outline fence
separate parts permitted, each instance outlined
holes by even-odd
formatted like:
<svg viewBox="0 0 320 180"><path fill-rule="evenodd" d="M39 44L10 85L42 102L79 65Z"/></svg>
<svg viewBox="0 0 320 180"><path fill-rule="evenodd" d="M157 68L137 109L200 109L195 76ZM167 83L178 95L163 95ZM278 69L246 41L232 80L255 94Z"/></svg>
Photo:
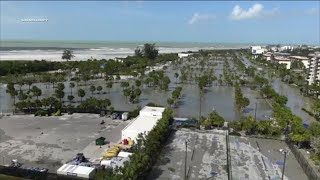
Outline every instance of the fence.
<svg viewBox="0 0 320 180"><path fill-rule="evenodd" d="M307 175L310 180L320 180L319 173L316 169L312 167L304 155L295 147L293 143L288 140L286 140L286 143L297 160L304 171L306 175Z"/></svg>

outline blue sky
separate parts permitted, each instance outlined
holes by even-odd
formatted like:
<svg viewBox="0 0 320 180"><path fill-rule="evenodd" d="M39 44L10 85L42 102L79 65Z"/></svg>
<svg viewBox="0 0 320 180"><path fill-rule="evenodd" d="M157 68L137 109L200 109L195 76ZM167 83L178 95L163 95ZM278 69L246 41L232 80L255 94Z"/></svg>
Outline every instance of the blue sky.
<svg viewBox="0 0 320 180"><path fill-rule="evenodd" d="M258 2L251 1L235 2L229 1L225 2L211 1L194 2L190 1L178 1L174 2L166 1L99 1L95 2L75 1L42 2L38 1L12 1L1 1L0 38L5 39L59 40L75 40L128 41L159 41L182 42L240 43L269 43L320 44L320 19L319 14L320 2L314 1L301 2L295 1L291 2L265 1ZM47 18L49 22L21 22L26 18Z"/></svg>

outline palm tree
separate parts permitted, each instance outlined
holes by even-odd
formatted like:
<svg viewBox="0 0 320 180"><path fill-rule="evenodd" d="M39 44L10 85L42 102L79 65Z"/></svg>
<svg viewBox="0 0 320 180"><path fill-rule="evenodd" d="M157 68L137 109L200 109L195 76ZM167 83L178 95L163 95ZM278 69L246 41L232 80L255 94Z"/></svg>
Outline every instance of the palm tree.
<svg viewBox="0 0 320 180"><path fill-rule="evenodd" d="M130 86L129 82L125 81L122 81L120 85L123 89L124 91L124 87L125 88Z"/></svg>
<svg viewBox="0 0 320 180"><path fill-rule="evenodd" d="M207 80L205 76L201 76L198 81L199 95L199 119L201 118L201 114L202 102L202 98L204 91L203 93L204 88L207 84Z"/></svg>
<svg viewBox="0 0 320 180"><path fill-rule="evenodd" d="M90 86L90 90L92 93L92 97L93 95L93 94L96 89L97 88L93 85Z"/></svg>
<svg viewBox="0 0 320 180"><path fill-rule="evenodd" d="M67 97L70 102L71 103L74 98L74 96L72 95L71 95L67 96Z"/></svg>
<svg viewBox="0 0 320 180"><path fill-rule="evenodd" d="M171 107L174 102L175 101L171 98L168 98L167 101L168 105Z"/></svg>
<svg viewBox="0 0 320 180"><path fill-rule="evenodd" d="M66 59L67 61L72 59L72 58L76 56L73 55L73 51L68 49L64 50L64 51L62 55L62 59Z"/></svg>
<svg viewBox="0 0 320 180"><path fill-rule="evenodd" d="M18 92L15 88L13 83L11 82L7 84L6 94L7 93L9 93L11 97L13 97L14 102L12 103L15 104L15 98L18 94Z"/></svg>
<svg viewBox="0 0 320 180"><path fill-rule="evenodd" d="M130 96L131 91L130 90L129 88L125 88L127 89L123 89L123 94L126 98L126 103L127 101L127 97Z"/></svg>
<svg viewBox="0 0 320 180"><path fill-rule="evenodd" d="M38 99L38 97L42 95L42 93L41 89L36 86L33 86L31 90L33 93L33 95L37 97L37 101Z"/></svg>
<svg viewBox="0 0 320 180"><path fill-rule="evenodd" d="M139 101L139 96L141 95L142 91L138 88L134 90L135 97L137 97L138 99L137 100Z"/></svg>
<svg viewBox="0 0 320 180"><path fill-rule="evenodd" d="M142 86L141 85L141 81L137 79L135 82L135 85L138 87Z"/></svg>
<svg viewBox="0 0 320 180"><path fill-rule="evenodd" d="M178 72L177 74L176 72L174 75L176 79L176 83L177 85L177 80L179 76Z"/></svg>
<svg viewBox="0 0 320 180"><path fill-rule="evenodd" d="M64 88L65 88L63 83L58 83L57 88L59 90L64 90Z"/></svg>
<svg viewBox="0 0 320 180"><path fill-rule="evenodd" d="M83 89L79 89L78 91L78 95L81 99L81 103L82 103L82 99L85 95L86 94L84 90Z"/></svg>
<svg viewBox="0 0 320 180"><path fill-rule="evenodd" d="M65 95L64 91L60 89L56 89L55 92L55 96L60 100L60 104L62 101L62 99Z"/></svg>
<svg viewBox="0 0 320 180"><path fill-rule="evenodd" d="M108 93L110 94L110 89L111 89L113 84L112 81L108 81L110 82L107 82Z"/></svg>
<svg viewBox="0 0 320 180"><path fill-rule="evenodd" d="M99 85L97 88L98 93L99 95L102 89L102 86Z"/></svg>
<svg viewBox="0 0 320 180"><path fill-rule="evenodd" d="M69 86L71 91L70 93L72 96L72 90L75 86L75 83L71 82L70 82Z"/></svg>

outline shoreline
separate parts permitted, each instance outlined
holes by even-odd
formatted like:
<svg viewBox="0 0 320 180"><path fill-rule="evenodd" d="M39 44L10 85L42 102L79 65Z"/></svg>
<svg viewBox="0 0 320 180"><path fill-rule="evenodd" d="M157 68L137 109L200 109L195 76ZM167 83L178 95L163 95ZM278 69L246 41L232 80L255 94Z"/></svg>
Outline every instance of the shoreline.
<svg viewBox="0 0 320 180"><path fill-rule="evenodd" d="M30 48L26 48L26 51L20 48L16 48L20 50L0 50L0 61L26 61L45 60L51 62L56 62L67 61L60 58L64 50L55 48L43 50L38 49L34 49L30 50ZM78 49L74 50L75 57L71 61L86 61L90 59L98 59L96 60L104 59L108 60L118 58L124 58L134 55L134 48L129 48L125 47L121 48L116 48L103 47L99 48L94 48ZM174 53L180 53L189 51L196 52L202 49L205 50L232 50L244 48L248 47L213 47L201 48L197 47L189 48L180 48L176 47L172 48L158 47L159 51L159 54ZM5 46L0 48L6 48Z"/></svg>

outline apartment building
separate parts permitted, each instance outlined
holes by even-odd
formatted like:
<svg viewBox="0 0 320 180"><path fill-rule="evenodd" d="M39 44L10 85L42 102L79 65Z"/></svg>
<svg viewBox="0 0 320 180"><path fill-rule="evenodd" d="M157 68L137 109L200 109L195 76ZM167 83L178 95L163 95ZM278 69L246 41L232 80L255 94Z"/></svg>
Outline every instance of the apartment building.
<svg viewBox="0 0 320 180"><path fill-rule="evenodd" d="M320 81L320 52L317 52L313 54L308 55L311 57L309 61L308 68L308 70L307 81L309 85L313 84L316 80Z"/></svg>

